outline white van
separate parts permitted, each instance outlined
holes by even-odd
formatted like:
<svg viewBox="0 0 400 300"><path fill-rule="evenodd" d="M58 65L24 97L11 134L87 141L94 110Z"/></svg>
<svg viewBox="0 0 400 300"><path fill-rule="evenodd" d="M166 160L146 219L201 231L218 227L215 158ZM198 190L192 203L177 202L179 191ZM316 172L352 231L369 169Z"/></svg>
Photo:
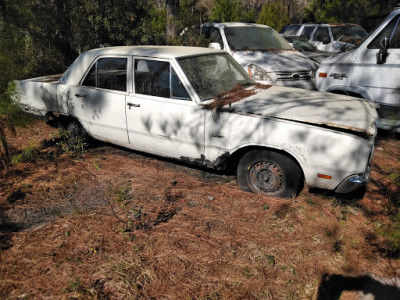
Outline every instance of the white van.
<svg viewBox="0 0 400 300"><path fill-rule="evenodd" d="M382 129L400 131L400 21L400 5L393 10L393 11L363 42L351 50L323 60L317 72L316 79L317 88L322 91L345 94L366 99L375 102L379 104L377 126Z"/></svg>
<svg viewBox="0 0 400 300"><path fill-rule="evenodd" d="M277 32L273 28L263 25L251 23L233 22L225 23L209 23L203 25L202 32L206 37L212 41L209 47L226 51L235 58L250 75L255 80L263 84L277 85L310 89L315 89L315 72L318 66L315 62L296 50Z"/></svg>

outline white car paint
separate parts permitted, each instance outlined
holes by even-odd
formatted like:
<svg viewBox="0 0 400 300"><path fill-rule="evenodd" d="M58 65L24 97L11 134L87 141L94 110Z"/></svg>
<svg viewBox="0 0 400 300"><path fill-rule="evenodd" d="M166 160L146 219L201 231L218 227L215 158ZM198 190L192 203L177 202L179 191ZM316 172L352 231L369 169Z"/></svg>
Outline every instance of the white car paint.
<svg viewBox="0 0 400 300"><path fill-rule="evenodd" d="M345 23L330 23L326 24L300 24L298 30L294 29L291 33L307 39L311 43L319 50L338 53L346 51L358 44L367 36L367 33L363 27L357 24ZM352 32L347 32L347 30L351 30ZM335 33L335 27L337 30Z"/></svg>
<svg viewBox="0 0 400 300"><path fill-rule="evenodd" d="M380 107L378 111L379 115L377 122L379 128L400 131L400 97L396 89L398 89L400 82L400 26L398 21L400 20L400 8L396 8L359 46L351 50L323 60L318 70L316 80L317 88L321 91L326 91L338 93L347 93L351 95L363 98L377 103ZM393 45L387 49L386 60L382 63L378 63L377 56L386 50L380 46L381 41L385 36L392 40ZM391 24L398 26L394 31L388 29Z"/></svg>
<svg viewBox="0 0 400 300"><path fill-rule="evenodd" d="M209 80L233 87L240 83L238 78L245 79L244 83L254 83L243 70L226 52L204 48L155 46L151 47L117 47L92 50L81 54L59 81L49 83L43 78L19 81L20 104L25 110L41 115L61 115L65 119L77 120L91 137L128 148L216 168L223 168L251 149L264 149L275 150L289 157L299 165L305 181L310 186L345 192L350 191L365 183L369 176L369 166L374 144L376 110L370 102L359 99L307 90L275 86L266 89L254 85L243 90L254 94L223 106L219 114L204 107L215 101L215 97L207 98L207 94L199 94L198 82L191 81L197 73L187 73L193 59L206 58L205 62L218 58L217 63L226 60L229 64L198 66L207 68ZM168 63L168 74L177 74L179 88L184 87L187 94L179 97L157 96L140 93L139 75L133 75L132 69L136 71L141 60ZM99 58L127 57L126 92L82 85L89 70ZM236 70L229 83L218 77L219 72L228 67ZM213 82L205 81L205 88ZM183 68L183 61L190 63Z"/></svg>
<svg viewBox="0 0 400 300"><path fill-rule="evenodd" d="M260 80L255 78L256 81L264 84L268 84L303 88L308 89L315 89L314 76L318 65L303 54L295 50L276 32L271 28L267 26L259 24L234 22L227 22L223 23L211 23L211 30L217 30L221 36L217 38L211 34L211 42L210 47L218 49L223 49L233 56L249 74L249 66L253 64L264 70L270 78L269 80ZM283 46L278 49L260 49L256 50L248 49L242 51L233 49L229 42L226 32L226 28L231 29L240 28L269 30L275 33L271 38L278 40ZM256 38L249 36L243 36L243 47L245 47L250 40ZM261 48L262 42L257 40ZM215 42L220 39L219 43ZM253 45L257 45L256 41Z"/></svg>

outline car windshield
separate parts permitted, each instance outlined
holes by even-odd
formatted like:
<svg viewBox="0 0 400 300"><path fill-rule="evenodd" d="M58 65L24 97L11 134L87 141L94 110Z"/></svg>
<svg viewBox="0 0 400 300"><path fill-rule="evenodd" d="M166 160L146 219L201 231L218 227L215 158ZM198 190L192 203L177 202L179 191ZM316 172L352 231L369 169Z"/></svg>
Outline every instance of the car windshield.
<svg viewBox="0 0 400 300"><path fill-rule="evenodd" d="M232 51L248 50L257 51L280 50L291 50L290 45L273 29L268 27L250 26L236 26L232 27L225 27L224 29L228 44Z"/></svg>
<svg viewBox="0 0 400 300"><path fill-rule="evenodd" d="M239 64L228 54L221 53L219 54L212 54L178 59L178 62L186 75L191 84L199 96L201 101L212 99L221 94L232 89L238 85L240 85L244 87L254 85L255 83Z"/></svg>
<svg viewBox="0 0 400 300"><path fill-rule="evenodd" d="M367 33L363 27L354 25L341 25L339 26L332 26L331 30L334 38L334 40L348 41L355 40L360 40L364 39L367 35Z"/></svg>
<svg viewBox="0 0 400 300"><path fill-rule="evenodd" d="M293 46L296 50L303 51L315 51L317 50L315 46L309 42L307 40L295 37L285 37L285 39L289 42L293 44Z"/></svg>

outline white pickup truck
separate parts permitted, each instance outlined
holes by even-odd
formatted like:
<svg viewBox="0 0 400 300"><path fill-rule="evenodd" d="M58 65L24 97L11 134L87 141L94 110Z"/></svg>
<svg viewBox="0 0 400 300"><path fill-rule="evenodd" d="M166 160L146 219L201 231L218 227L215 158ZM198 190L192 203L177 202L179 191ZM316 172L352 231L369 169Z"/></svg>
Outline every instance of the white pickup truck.
<svg viewBox="0 0 400 300"><path fill-rule="evenodd" d="M319 90L349 95L366 99L379 104L377 126L382 129L400 131L400 44L400 5L393 10L393 11L380 25L367 36L363 42L354 48L348 51L326 59L322 61L316 75L316 85Z"/></svg>
<svg viewBox="0 0 400 300"><path fill-rule="evenodd" d="M280 197L294 197L301 189L304 182L310 186L332 190L342 193L350 192L365 184L370 174L370 163L374 144L376 111L370 102L346 96L294 88L260 85L255 83L237 62L227 52L205 48L155 46L140 46L136 47L115 47L90 50L80 55L61 78L47 77L18 81L20 104L26 111L45 116L55 125L93 138L129 148L218 169L236 168L239 185L245 190Z"/></svg>

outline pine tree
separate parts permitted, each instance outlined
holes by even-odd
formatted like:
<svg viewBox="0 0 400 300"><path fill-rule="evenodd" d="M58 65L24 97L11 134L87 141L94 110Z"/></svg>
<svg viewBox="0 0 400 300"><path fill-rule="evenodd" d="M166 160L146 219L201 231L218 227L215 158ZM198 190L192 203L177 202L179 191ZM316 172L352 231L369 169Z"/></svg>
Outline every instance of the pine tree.
<svg viewBox="0 0 400 300"><path fill-rule="evenodd" d="M243 8L240 0L215 0L214 3L211 15L211 19L214 20L218 20L222 22L228 22L237 21L241 20L241 19L243 15Z"/></svg>
<svg viewBox="0 0 400 300"><path fill-rule="evenodd" d="M284 7L278 2L270 2L272 3L267 3L262 6L261 12L257 20L257 23L267 25L273 28L278 31L280 31L281 30L283 26L287 25L290 21L290 20Z"/></svg>

